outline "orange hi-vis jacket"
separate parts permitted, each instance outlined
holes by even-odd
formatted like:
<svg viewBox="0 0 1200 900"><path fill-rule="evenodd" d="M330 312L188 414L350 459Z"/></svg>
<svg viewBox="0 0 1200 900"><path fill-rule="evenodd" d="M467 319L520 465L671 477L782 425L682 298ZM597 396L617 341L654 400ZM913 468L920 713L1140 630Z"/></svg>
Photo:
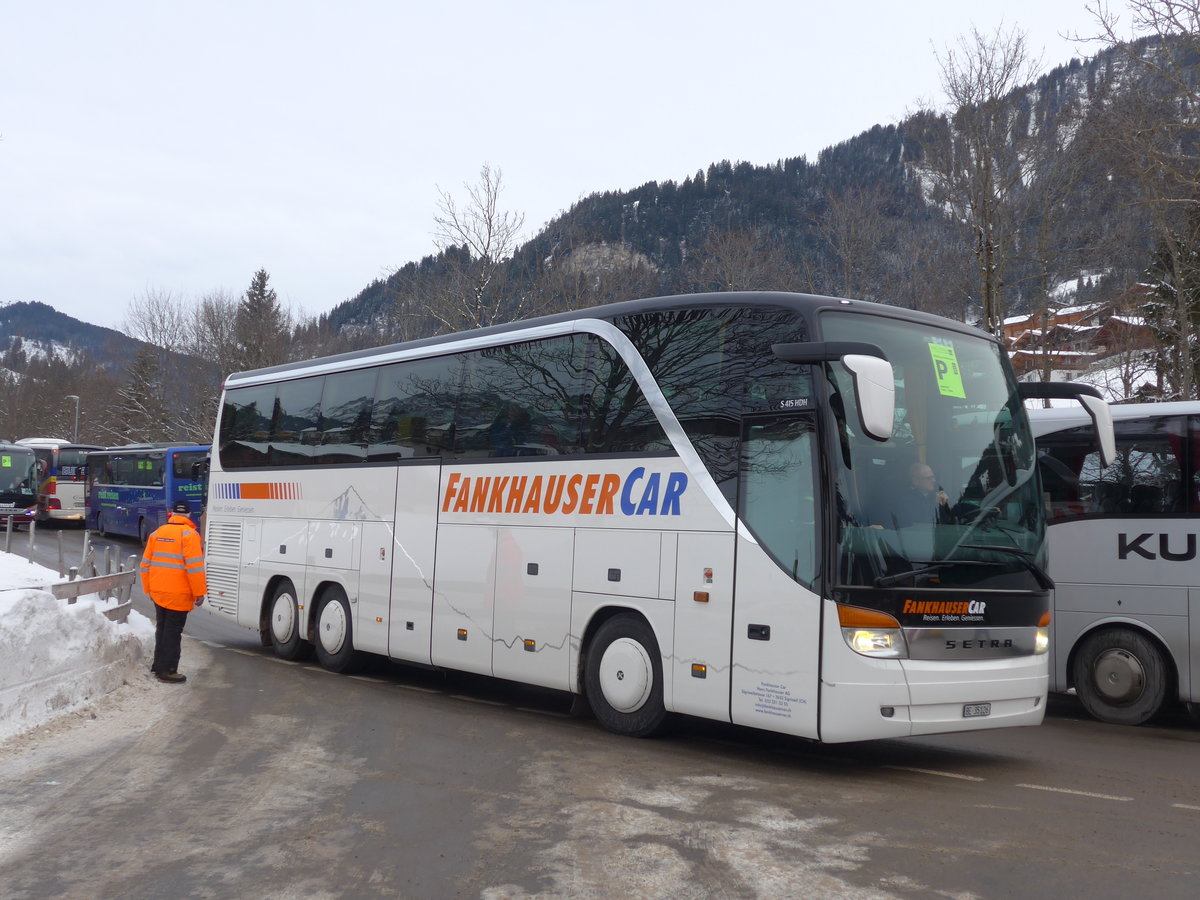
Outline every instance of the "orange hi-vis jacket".
<svg viewBox="0 0 1200 900"><path fill-rule="evenodd" d="M194 608L196 599L207 594L204 556L201 539L192 521L184 515L172 513L166 523L154 531L148 539L141 564L141 580L143 589L158 606L179 611L189 611Z"/></svg>

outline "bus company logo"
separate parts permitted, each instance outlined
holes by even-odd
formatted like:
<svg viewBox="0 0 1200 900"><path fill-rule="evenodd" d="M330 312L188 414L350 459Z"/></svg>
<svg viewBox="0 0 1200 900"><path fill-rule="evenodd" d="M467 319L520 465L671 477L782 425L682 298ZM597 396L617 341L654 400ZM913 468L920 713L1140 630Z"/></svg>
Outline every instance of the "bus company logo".
<svg viewBox="0 0 1200 900"><path fill-rule="evenodd" d="M302 498L301 484L294 483L220 483L212 485L212 495L214 499L223 500L298 500Z"/></svg>
<svg viewBox="0 0 1200 900"><path fill-rule="evenodd" d="M1195 533L1186 534L1184 547L1171 548L1173 536L1165 533L1142 533L1131 539L1127 533L1118 533L1118 554L1120 560L1125 560L1132 554L1148 560L1189 561L1196 559L1197 549L1197 537ZM1154 545L1153 538L1157 538L1157 554ZM1145 545L1150 542L1150 547Z"/></svg>
<svg viewBox="0 0 1200 900"><path fill-rule="evenodd" d="M614 473L595 474L471 477L458 472L451 473L444 488L441 508L442 512L480 513L613 515L636 516L649 515L680 516L680 498L689 484L687 474L679 472L661 473L647 473L644 467L637 467L624 477Z"/></svg>
<svg viewBox="0 0 1200 900"><path fill-rule="evenodd" d="M986 615L986 601L917 601L910 599L905 599L902 610L902 614L928 615L979 616Z"/></svg>

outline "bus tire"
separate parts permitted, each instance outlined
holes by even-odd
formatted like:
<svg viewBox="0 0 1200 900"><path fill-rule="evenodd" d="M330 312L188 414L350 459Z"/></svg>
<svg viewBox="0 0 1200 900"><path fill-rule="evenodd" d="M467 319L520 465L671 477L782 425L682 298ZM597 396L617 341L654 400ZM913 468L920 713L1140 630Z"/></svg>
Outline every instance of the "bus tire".
<svg viewBox="0 0 1200 900"><path fill-rule="evenodd" d="M607 620L598 628L589 645L585 670L585 693L593 712L604 727L615 733L636 737L651 736L662 729L666 716L663 700L663 680L661 655L653 632L647 622L638 615L620 614Z"/></svg>
<svg viewBox="0 0 1200 900"><path fill-rule="evenodd" d="M305 654L306 644L302 637L298 604L295 589L291 581L284 579L278 583L271 597L268 613L269 621L270 644L278 657L287 660L296 660Z"/></svg>
<svg viewBox="0 0 1200 900"><path fill-rule="evenodd" d="M1150 639L1133 630L1120 628L1094 632L1086 637L1080 645L1075 656L1072 673L1077 694L1085 709L1098 720L1112 724L1137 725L1146 722L1160 710L1165 700L1169 681L1167 665L1159 648Z"/></svg>
<svg viewBox="0 0 1200 900"><path fill-rule="evenodd" d="M148 541L149 533L145 518L139 518L138 523L138 529L137 529L139 541L144 547Z"/></svg>
<svg viewBox="0 0 1200 900"><path fill-rule="evenodd" d="M332 587L324 592L317 614L315 643L318 661L323 668L335 672L345 672L351 668L356 659L352 639L352 614L347 598L340 588Z"/></svg>
<svg viewBox="0 0 1200 900"><path fill-rule="evenodd" d="M106 531L105 533L103 514L98 512L96 519L96 524L95 531L98 536L102 537L106 537Z"/></svg>

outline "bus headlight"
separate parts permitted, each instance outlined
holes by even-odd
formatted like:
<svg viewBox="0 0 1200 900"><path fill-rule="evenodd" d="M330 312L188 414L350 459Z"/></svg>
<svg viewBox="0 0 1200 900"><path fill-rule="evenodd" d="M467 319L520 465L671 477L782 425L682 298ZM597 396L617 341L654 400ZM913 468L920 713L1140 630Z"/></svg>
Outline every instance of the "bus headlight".
<svg viewBox="0 0 1200 900"><path fill-rule="evenodd" d="M1044 613L1039 622L1035 637L1035 654L1042 654L1047 652L1049 648L1049 629L1051 618L1050 611Z"/></svg>
<svg viewBox="0 0 1200 900"><path fill-rule="evenodd" d="M839 621L844 639L851 649L863 655L879 658L908 658L907 647L899 622L892 616L877 611L838 604Z"/></svg>

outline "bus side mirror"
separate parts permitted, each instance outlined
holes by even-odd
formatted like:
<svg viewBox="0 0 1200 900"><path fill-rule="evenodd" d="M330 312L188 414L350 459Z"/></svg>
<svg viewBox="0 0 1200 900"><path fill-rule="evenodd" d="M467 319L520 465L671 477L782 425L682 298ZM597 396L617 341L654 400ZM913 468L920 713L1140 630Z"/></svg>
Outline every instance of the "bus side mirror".
<svg viewBox="0 0 1200 900"><path fill-rule="evenodd" d="M812 364L839 360L852 375L859 418L864 433L878 441L887 441L892 435L895 412L894 372L882 349L875 345L863 342L804 342L772 345L772 352L778 359L799 364Z"/></svg>
<svg viewBox="0 0 1200 900"><path fill-rule="evenodd" d="M1037 399L1068 399L1075 400L1082 404L1092 421L1098 442L1102 465L1106 467L1112 464L1116 457L1114 427L1110 408L1098 389L1090 385L1068 382L1019 382L1018 387L1018 395L1022 400Z"/></svg>

